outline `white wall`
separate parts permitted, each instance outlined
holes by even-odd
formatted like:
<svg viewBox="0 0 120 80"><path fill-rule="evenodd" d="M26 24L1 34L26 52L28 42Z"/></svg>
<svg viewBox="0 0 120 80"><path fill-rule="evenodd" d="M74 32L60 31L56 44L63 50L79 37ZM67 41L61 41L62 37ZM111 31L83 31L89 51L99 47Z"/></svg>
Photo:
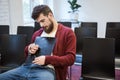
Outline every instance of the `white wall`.
<svg viewBox="0 0 120 80"><path fill-rule="evenodd" d="M16 34L17 28L17 26L22 25L24 25L23 18L23 13L22 4L22 0L9 0L9 4L10 14L10 34Z"/></svg>
<svg viewBox="0 0 120 80"><path fill-rule="evenodd" d="M105 37L106 22L120 22L120 8L119 10L120 4L119 6L120 0L78 0L78 3L83 6L79 9L79 19L80 21L91 22L98 22L98 37ZM70 10L69 5L67 2L67 0L66 1L64 0L60 0L59 4L56 0L53 1L56 1L54 6L56 14L56 16L55 16L58 20L66 18L67 19L71 18L67 15L69 15L67 12L69 8Z"/></svg>
<svg viewBox="0 0 120 80"><path fill-rule="evenodd" d="M120 4L119 6L120 0L78 0L78 3L83 6L79 9L79 19L80 21L91 22L98 22L98 37L105 37L106 22L120 22L120 8L119 10ZM10 33L12 34L16 34L16 30L18 25L24 25L23 20L23 13L22 4L22 0L0 0L0 15L1 19L0 20L0 24L10 24ZM68 2L67 1L69 0L53 0L54 11L55 17L57 20L66 19L70 19L69 13L68 12L70 9ZM4 12L5 10L7 14L2 14L2 12ZM7 5L9 6L6 6ZM7 20L4 20L5 19Z"/></svg>
<svg viewBox="0 0 120 80"><path fill-rule="evenodd" d="M52 0L55 2L53 3L54 9L54 14L56 19L59 20L64 19L68 19L69 17L68 12L69 6L67 2L67 0L66 1L64 0L58 0L60 1L56 0Z"/></svg>
<svg viewBox="0 0 120 80"><path fill-rule="evenodd" d="M9 25L10 27L10 34L16 34L17 30L17 26L19 25L23 25L23 15L22 4L22 0L0 0L0 25Z"/></svg>

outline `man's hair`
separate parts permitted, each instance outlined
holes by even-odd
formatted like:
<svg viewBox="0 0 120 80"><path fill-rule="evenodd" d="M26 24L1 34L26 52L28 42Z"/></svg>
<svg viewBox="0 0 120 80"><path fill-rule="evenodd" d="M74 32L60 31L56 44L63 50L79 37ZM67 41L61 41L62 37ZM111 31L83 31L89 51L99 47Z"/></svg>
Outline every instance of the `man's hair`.
<svg viewBox="0 0 120 80"><path fill-rule="evenodd" d="M52 10L46 5L39 5L35 7L34 8L32 12L32 16L31 17L35 20L38 18L41 13L45 16L47 16L50 11L52 14Z"/></svg>

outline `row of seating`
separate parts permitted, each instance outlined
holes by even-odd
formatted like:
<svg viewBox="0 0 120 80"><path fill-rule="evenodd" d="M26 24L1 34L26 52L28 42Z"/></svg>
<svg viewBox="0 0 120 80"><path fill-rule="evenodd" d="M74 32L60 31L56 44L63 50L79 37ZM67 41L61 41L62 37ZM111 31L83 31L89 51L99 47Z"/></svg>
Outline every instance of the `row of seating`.
<svg viewBox="0 0 120 80"><path fill-rule="evenodd" d="M10 32L10 26L8 25L0 25L0 34L9 34ZM34 24L34 28L33 26L22 26L25 27L33 27L33 32L34 32L40 28L41 27L39 23L35 22ZM18 27L19 27L19 26L18 25Z"/></svg>
<svg viewBox="0 0 120 80"><path fill-rule="evenodd" d="M82 60L82 70L81 75L83 80L115 80L115 61L114 57L115 45L115 39L113 38L84 38L83 41L84 47L83 45Z"/></svg>
<svg viewBox="0 0 120 80"><path fill-rule="evenodd" d="M96 38L97 36L97 23L81 23L81 27L77 28L75 28L75 32L77 39L77 50L76 48L77 52L77 53L81 54L83 46L83 39L87 37L92 37ZM115 57L118 58L120 57L120 22L108 22L106 28L106 33L105 38L114 38L115 40Z"/></svg>
<svg viewBox="0 0 120 80"><path fill-rule="evenodd" d="M16 67L22 64L23 63L25 58L24 51L25 46L29 44L31 42L31 38L33 33L34 32L40 28L40 25L37 23L35 23L35 26L37 27L27 26L18 26L17 29L17 34L9 34L9 25L0 25L0 72L3 72Z"/></svg>
<svg viewBox="0 0 120 80"><path fill-rule="evenodd" d="M26 38L27 40L26 35L21 34L13 35L7 34L3 34L1 35L0 36L0 52L1 56L0 65L0 72L3 72L11 69L17 67L23 63L25 59L24 50L24 49L26 45Z"/></svg>
<svg viewBox="0 0 120 80"><path fill-rule="evenodd" d="M108 58L109 61L112 61L111 63L111 65L109 64L109 66L112 66L107 69L105 69L109 71L110 69L109 68L111 68L111 72L110 73L112 73L112 77L114 76L113 74L115 73L113 73L114 70L113 70L113 68L119 69L120 68L120 60L117 60L120 59L120 22L108 22L106 26L106 35L105 35L105 38L104 38L105 40L103 40L104 42L102 43L107 44L109 42L109 39L108 38L112 38L112 39L115 39L113 41L112 40L110 44L112 44L112 46L108 46L107 50L111 51L110 53L107 53L105 54L105 53L103 54L105 57L106 55L111 56L112 55L112 57L111 58ZM76 53L76 61L75 62L76 65L80 65L83 64L84 61L91 63L89 61L85 59L85 61L84 58L85 58L85 56L89 56L90 57L89 55L86 55L84 56L84 52L83 52L84 50L83 49L85 47L86 44L89 44L84 42L84 39L86 39L86 38L93 38L93 41L94 41L94 38L98 39L98 41L97 42L101 43L101 42L99 42L99 39L97 38L97 22L81 22L81 24L80 27L75 28L74 31L76 35L76 38L77 38L77 44L76 45L77 45L76 51L78 52ZM90 42L92 41L92 39L89 42L91 44L91 47L89 47L89 49L90 51L87 50L87 52L85 52L85 54L87 54L87 53L91 55L91 58L89 59L94 58L92 57L93 55L92 55L92 52L90 52L93 49L94 50L96 51L96 48L105 50L101 47L98 48L97 46L99 46L100 44L98 45L98 43L96 44L96 46L92 47L93 45ZM114 66L114 63L113 62L114 60L113 59L115 59L115 67L113 67ZM85 70L83 69L83 73L84 71L89 71L86 69ZM113 46L113 42L116 42L114 43L115 45ZM115 52L114 52L113 47L114 47L115 50ZM97 53L102 53L102 52L97 52ZM63 23L65 25L67 26L68 24L67 25ZM113 55L113 52L114 52L114 55ZM70 22L69 24L71 24ZM110 47L112 47L111 49ZM84 60L84 61L81 60ZM81 65L84 66L84 65ZM100 39L100 40L102 40ZM105 48L104 46L103 46ZM91 48L92 47L92 49ZM107 59L107 57L106 58ZM102 60L100 59L100 60ZM104 62L103 63L104 64ZM68 23L68 22L67 22ZM96 42L96 41L95 41ZM107 42L108 41L108 42ZM93 48L94 48L94 49ZM109 49L108 49L109 48ZM110 50L109 49L110 49ZM111 50L112 50L112 51ZM94 52L95 53L95 52ZM97 54L96 54L97 55ZM98 54L99 55L99 54ZM83 56L84 56L84 57ZM104 60L104 59L103 59ZM97 61L96 61L97 62ZM85 63L86 64L86 63ZM95 65L95 64L94 64ZM85 65L86 66L86 65ZM89 65L88 65L89 66ZM107 67L107 66L106 66ZM86 68L86 67L85 67ZM88 68L88 67L87 67ZM103 68L104 68L104 67ZM71 69L72 70L72 69ZM108 69L109 69L109 70ZM86 73L86 72L85 72ZM72 74L71 74L72 75Z"/></svg>
<svg viewBox="0 0 120 80"><path fill-rule="evenodd" d="M93 27L92 25L91 28L87 23L86 27L84 23L84 25L82 24L81 23L81 27L77 28L75 28L75 32L77 39L77 53L82 54L80 55L84 56L84 54L84 53L87 54L83 51L87 51L88 50L84 50L84 49L86 42L84 42L84 39L87 38L92 38L90 37L95 38L97 38L97 23L95 23ZM117 49L118 50L119 50L119 46L120 46L117 42L117 41L120 42L119 39L119 34L120 36L119 32L120 32L119 30L120 26L119 28L120 24L118 21L117 24L118 25L114 24L114 26L113 23L108 23L111 24L112 24L112 26L108 27L108 26L107 24L106 33L106 38L104 39L110 38L114 38L115 40L115 53ZM21 27L19 33L16 33L18 34L16 35L21 34L22 31L26 31L24 32L28 31L28 29L26 30L21 30ZM107 36L108 33L110 36ZM84 57L83 56L83 60L84 60ZM118 27L115 27L116 25ZM88 41L87 41L87 42L91 43ZM4 42L0 43L2 44ZM116 45L118 45L118 49L117 46ZM95 46L94 50L96 48ZM91 55L93 54L91 53L90 53ZM91 48L90 46L89 49ZM5 40L1 40L3 41ZM94 41L93 39L92 41ZM109 55L108 53L107 55ZM83 61L82 62L83 65ZM114 34L116 35L113 35ZM86 62L86 59L85 60Z"/></svg>
<svg viewBox="0 0 120 80"><path fill-rule="evenodd" d="M81 54L82 56L82 62L81 60L82 66L82 75L83 79L87 80L87 79L91 80L102 79L109 79L114 80L115 78L115 69L120 69L120 22L108 22L106 26L106 31L105 38L102 39L98 38L97 37L97 24L96 26L88 26L90 25L83 26L83 24L81 24L81 27L75 29L75 33L77 38L77 53ZM95 25L95 23L93 24Z"/></svg>

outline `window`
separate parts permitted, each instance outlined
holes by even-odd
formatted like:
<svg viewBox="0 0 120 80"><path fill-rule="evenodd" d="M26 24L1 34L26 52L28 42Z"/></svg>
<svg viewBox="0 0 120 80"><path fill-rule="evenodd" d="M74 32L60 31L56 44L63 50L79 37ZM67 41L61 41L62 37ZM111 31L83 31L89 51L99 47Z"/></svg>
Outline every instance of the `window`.
<svg viewBox="0 0 120 80"><path fill-rule="evenodd" d="M53 11L53 2L52 1L54 0L23 0L23 13L24 25L34 25L34 21L31 17L31 14L33 9L36 5L43 4L48 4Z"/></svg>
<svg viewBox="0 0 120 80"><path fill-rule="evenodd" d="M31 14L34 6L41 4L45 3L44 2L44 0L23 0L23 14L24 24L27 25L32 25L30 24L35 22L34 21L31 17Z"/></svg>

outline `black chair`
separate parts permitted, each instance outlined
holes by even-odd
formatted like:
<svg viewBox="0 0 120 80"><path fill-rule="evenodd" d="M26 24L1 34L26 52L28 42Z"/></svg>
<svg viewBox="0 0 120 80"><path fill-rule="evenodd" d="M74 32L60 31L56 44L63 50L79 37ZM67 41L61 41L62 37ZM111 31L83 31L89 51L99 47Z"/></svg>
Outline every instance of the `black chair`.
<svg viewBox="0 0 120 80"><path fill-rule="evenodd" d="M84 26L86 25L80 27L76 27L74 31L76 36L77 41L76 44L76 59L74 64L80 66L82 65L82 53L84 43L83 45L83 39L86 38L90 37L95 38L97 37L97 26L94 26L94 27L90 25ZM83 23L82 22L82 24L83 24Z"/></svg>
<svg viewBox="0 0 120 80"><path fill-rule="evenodd" d="M82 56L83 44L83 39L89 37L95 37L96 39L97 35L97 28L95 27L78 27L80 28L75 28L75 33L77 41L76 46L76 59L75 64L80 64L81 66L82 58L81 60Z"/></svg>
<svg viewBox="0 0 120 80"><path fill-rule="evenodd" d="M97 22L81 22L81 27L93 27L97 28Z"/></svg>
<svg viewBox="0 0 120 80"><path fill-rule="evenodd" d="M34 32L40 29L41 27L39 23L38 22L34 22Z"/></svg>
<svg viewBox="0 0 120 80"><path fill-rule="evenodd" d="M0 46L1 52L0 50L1 56L1 63L0 68L1 72L3 72L14 68L17 67L23 63L25 58L24 51L24 50L26 43L26 36L24 35L16 35L2 34L4 35L0 35Z"/></svg>
<svg viewBox="0 0 120 80"><path fill-rule="evenodd" d="M0 35L3 34L9 34L9 25L0 25ZM1 53L0 54L0 65L1 63ZM1 48L0 50L1 51Z"/></svg>
<svg viewBox="0 0 120 80"><path fill-rule="evenodd" d="M31 40L34 30L35 29L31 26L18 26L17 29L17 34L23 34L27 35L26 45L27 43L27 45L30 44Z"/></svg>
<svg viewBox="0 0 120 80"><path fill-rule="evenodd" d="M119 62L120 58L120 22L107 22L106 31L106 36L105 34L106 38L115 38L115 64L116 70L117 68L120 69L120 60Z"/></svg>
<svg viewBox="0 0 120 80"><path fill-rule="evenodd" d="M82 74L83 80L115 80L115 76L114 61L114 51L115 39L111 38L85 38L83 42L84 46L83 47L82 67Z"/></svg>
<svg viewBox="0 0 120 80"><path fill-rule="evenodd" d="M84 26L86 27L81 27L75 28L75 32L74 30L76 37L77 41L76 46L76 59L75 64L81 65L82 61L82 55L83 43L83 39L86 38L91 37L96 38L97 36L97 26L92 27L90 26Z"/></svg>
<svg viewBox="0 0 120 80"><path fill-rule="evenodd" d="M106 38L115 38L115 56L116 58L120 58L120 22L109 22L107 23L106 32Z"/></svg>
<svg viewBox="0 0 120 80"><path fill-rule="evenodd" d="M95 22L81 22L81 27L75 28L75 34L77 39L77 43L76 46L77 44L76 48L77 46L76 50L78 54L79 53L82 51L83 43L83 39L87 37L97 37L97 23Z"/></svg>
<svg viewBox="0 0 120 80"><path fill-rule="evenodd" d="M9 34L9 25L0 25L0 34Z"/></svg>
<svg viewBox="0 0 120 80"><path fill-rule="evenodd" d="M107 28L118 28L119 30L120 26L120 22L107 22Z"/></svg>
<svg viewBox="0 0 120 80"><path fill-rule="evenodd" d="M68 21L62 22L63 21L58 21L58 23L60 23L70 28L72 27L72 22L66 22Z"/></svg>

